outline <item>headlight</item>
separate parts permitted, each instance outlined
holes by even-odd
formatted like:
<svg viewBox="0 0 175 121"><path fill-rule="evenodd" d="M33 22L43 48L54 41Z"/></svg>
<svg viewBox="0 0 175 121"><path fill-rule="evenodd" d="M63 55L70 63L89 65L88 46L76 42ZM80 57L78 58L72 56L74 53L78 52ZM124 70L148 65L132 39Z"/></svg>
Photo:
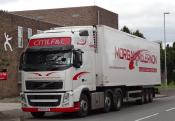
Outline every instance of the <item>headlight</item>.
<svg viewBox="0 0 175 121"><path fill-rule="evenodd" d="M23 107L27 106L26 103L26 99L24 93L20 93L21 101L21 103Z"/></svg>
<svg viewBox="0 0 175 121"><path fill-rule="evenodd" d="M70 97L69 93L65 93L63 97L63 103L69 102L69 95Z"/></svg>

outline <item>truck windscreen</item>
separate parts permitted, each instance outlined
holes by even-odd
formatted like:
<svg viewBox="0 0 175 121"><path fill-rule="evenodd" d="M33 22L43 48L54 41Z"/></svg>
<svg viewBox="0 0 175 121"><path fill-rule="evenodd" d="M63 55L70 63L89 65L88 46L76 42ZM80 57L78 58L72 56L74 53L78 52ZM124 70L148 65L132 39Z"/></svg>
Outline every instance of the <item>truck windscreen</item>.
<svg viewBox="0 0 175 121"><path fill-rule="evenodd" d="M29 52L25 53L24 60L24 65L23 69L26 70L30 71L32 70L37 71L35 70L39 71L58 70L62 70L70 67L71 65L71 61L72 51L60 51L62 52L58 51L37 51L35 52Z"/></svg>

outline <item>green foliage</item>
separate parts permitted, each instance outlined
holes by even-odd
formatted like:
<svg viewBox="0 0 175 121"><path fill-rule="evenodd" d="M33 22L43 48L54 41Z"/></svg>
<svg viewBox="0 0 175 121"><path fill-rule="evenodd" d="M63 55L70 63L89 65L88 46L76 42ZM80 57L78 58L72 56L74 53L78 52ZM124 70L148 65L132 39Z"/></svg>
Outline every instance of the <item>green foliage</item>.
<svg viewBox="0 0 175 121"><path fill-rule="evenodd" d="M173 81L171 81L167 86L164 84L162 84L156 88L160 89L158 90L171 89L175 89L175 82Z"/></svg>
<svg viewBox="0 0 175 121"><path fill-rule="evenodd" d="M164 69L165 65L164 67L165 61L165 52L162 48L161 46L160 50L160 54L161 66L161 73L165 72L164 71Z"/></svg>
<svg viewBox="0 0 175 121"><path fill-rule="evenodd" d="M175 51L175 41L173 44L173 48Z"/></svg>
<svg viewBox="0 0 175 121"><path fill-rule="evenodd" d="M120 30L122 31L130 34L131 32L127 26L125 26Z"/></svg>
<svg viewBox="0 0 175 121"><path fill-rule="evenodd" d="M167 63L167 76L168 82L169 84L174 83L175 83L175 41L173 44L173 47L172 47L168 45L167 45L166 49L167 51L166 55ZM160 52L161 56L160 54L161 62L161 72L164 73L165 69L164 67L165 61L164 62L165 58L165 50L161 48Z"/></svg>
<svg viewBox="0 0 175 121"><path fill-rule="evenodd" d="M125 26L120 30L127 33L132 34L139 37L144 38L145 38L143 34L138 30L137 30L133 32L126 26Z"/></svg>
<svg viewBox="0 0 175 121"><path fill-rule="evenodd" d="M137 30L131 34L133 34L133 35L143 38L145 38L143 34L139 32L141 31Z"/></svg>

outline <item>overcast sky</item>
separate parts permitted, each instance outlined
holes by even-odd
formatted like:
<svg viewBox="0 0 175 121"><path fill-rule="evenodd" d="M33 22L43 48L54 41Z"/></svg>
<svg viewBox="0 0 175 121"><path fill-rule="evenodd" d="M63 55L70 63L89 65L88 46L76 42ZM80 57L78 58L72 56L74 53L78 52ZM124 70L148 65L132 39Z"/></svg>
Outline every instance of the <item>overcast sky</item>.
<svg viewBox="0 0 175 121"><path fill-rule="evenodd" d="M170 12L170 14L166 16L166 28L167 42L174 42L175 40L175 1L171 0L0 0L0 9L10 11L32 10L37 9L46 9L59 8L70 7L85 6L96 5L119 14L119 28L123 27L125 25L129 27L130 29L134 31L134 30L138 29L145 35L147 39L154 40L163 40L163 13L166 12Z"/></svg>

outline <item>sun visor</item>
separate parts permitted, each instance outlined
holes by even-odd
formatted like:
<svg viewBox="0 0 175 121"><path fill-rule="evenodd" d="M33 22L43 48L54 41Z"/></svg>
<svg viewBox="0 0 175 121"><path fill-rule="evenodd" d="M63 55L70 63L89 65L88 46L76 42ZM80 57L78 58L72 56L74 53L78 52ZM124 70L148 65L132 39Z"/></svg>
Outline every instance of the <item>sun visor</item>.
<svg viewBox="0 0 175 121"><path fill-rule="evenodd" d="M72 45L67 45L65 46L55 46L41 47L35 47L35 46L27 49L26 52L39 52L48 51L46 52L53 51L64 51L71 50L75 47Z"/></svg>

